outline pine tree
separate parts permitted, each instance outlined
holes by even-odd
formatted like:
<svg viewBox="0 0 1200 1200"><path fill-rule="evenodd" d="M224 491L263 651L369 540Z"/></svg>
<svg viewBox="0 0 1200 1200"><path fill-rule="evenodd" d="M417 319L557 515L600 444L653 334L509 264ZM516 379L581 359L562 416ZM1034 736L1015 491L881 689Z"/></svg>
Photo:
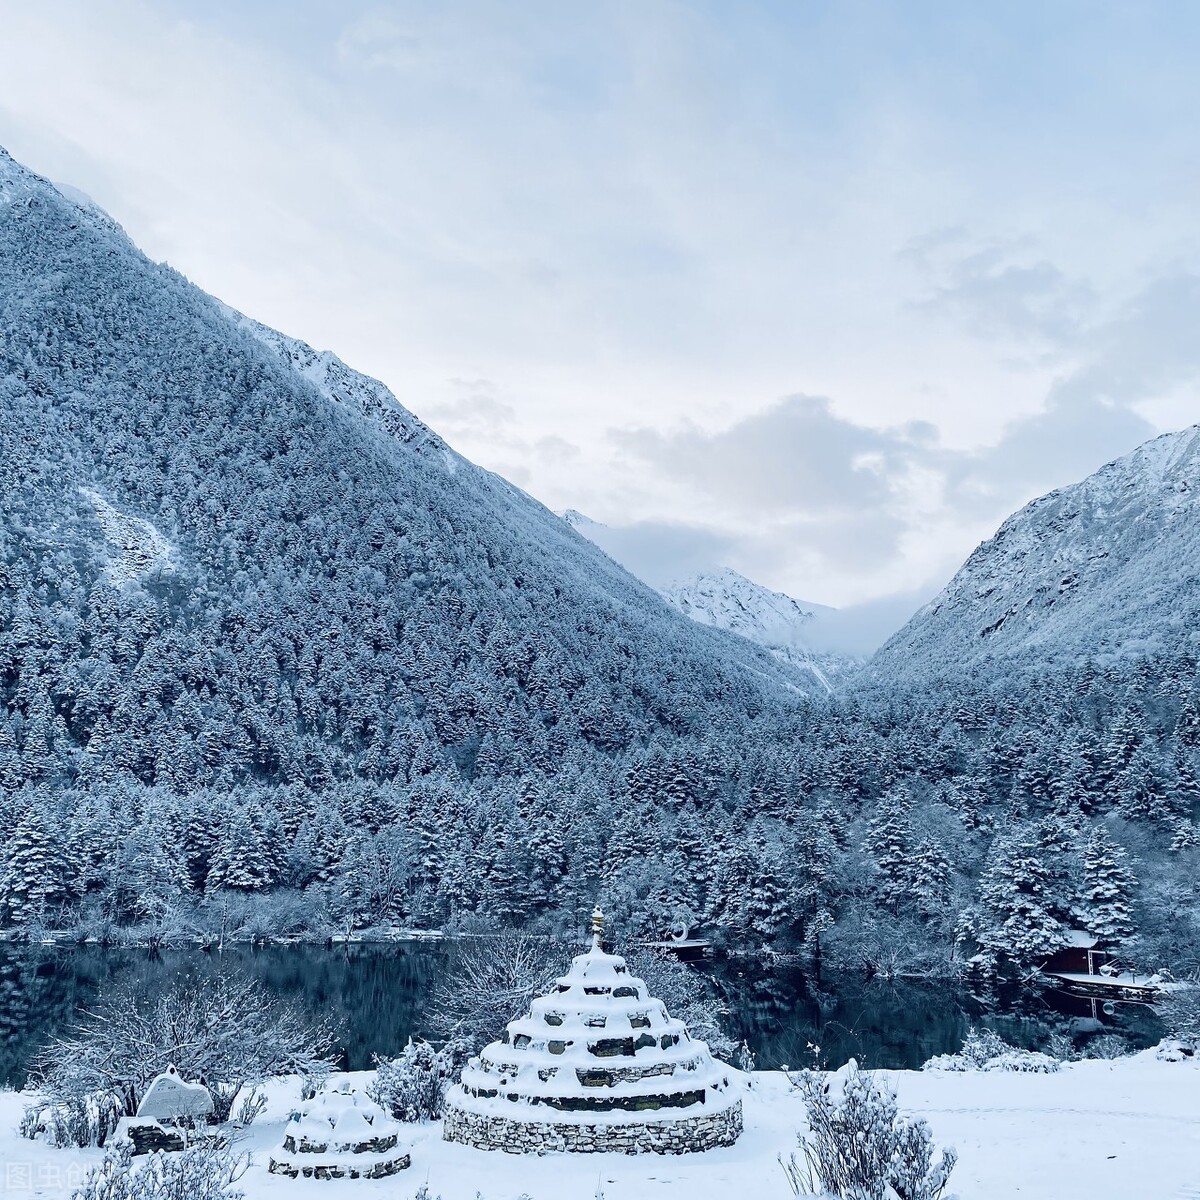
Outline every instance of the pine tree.
<svg viewBox="0 0 1200 1200"><path fill-rule="evenodd" d="M1143 743L1134 750L1128 762L1116 776L1114 782L1116 811L1126 819L1168 823L1176 815L1171 786L1166 777L1169 766L1155 747Z"/></svg>
<svg viewBox="0 0 1200 1200"><path fill-rule="evenodd" d="M1020 964L1027 964L1053 952L1063 944L1065 929L1054 913L1065 899L1054 894L1054 879L1044 860L1044 849L1035 831L1026 826L998 838L993 845L979 889L979 915L975 925L976 936L985 950L999 951Z"/></svg>
<svg viewBox="0 0 1200 1200"><path fill-rule="evenodd" d="M881 798L877 812L870 822L864 842L864 848L874 862L878 875L876 890L883 903L895 910L909 897L912 883L912 830L910 816L911 798L906 788L899 786L891 789Z"/></svg>
<svg viewBox="0 0 1200 1200"><path fill-rule="evenodd" d="M920 840L912 855L909 888L910 895L918 911L923 917L930 918L942 914L946 909L950 896L953 873L950 863L938 842L932 838L927 837Z"/></svg>
<svg viewBox="0 0 1200 1200"><path fill-rule="evenodd" d="M160 916L165 909L179 901L191 888L181 847L168 842L162 814L149 814L123 841L110 867L107 906L117 920L154 918Z"/></svg>
<svg viewBox="0 0 1200 1200"><path fill-rule="evenodd" d="M207 890L228 889L247 892L262 890L270 881L268 858L261 834L248 811L238 806L229 814L218 836L207 878Z"/></svg>
<svg viewBox="0 0 1200 1200"><path fill-rule="evenodd" d="M1106 943L1118 945L1130 939L1135 931L1132 911L1131 898L1137 884L1134 874L1125 864L1127 857L1126 850L1114 843L1103 826L1096 826L1088 837L1083 854L1083 880L1076 911L1076 918L1088 932Z"/></svg>
<svg viewBox="0 0 1200 1200"><path fill-rule="evenodd" d="M23 816L3 849L3 867L0 871L0 908L16 926L35 919L54 905L68 899L67 866L63 850L44 813L49 798L43 789L30 796Z"/></svg>

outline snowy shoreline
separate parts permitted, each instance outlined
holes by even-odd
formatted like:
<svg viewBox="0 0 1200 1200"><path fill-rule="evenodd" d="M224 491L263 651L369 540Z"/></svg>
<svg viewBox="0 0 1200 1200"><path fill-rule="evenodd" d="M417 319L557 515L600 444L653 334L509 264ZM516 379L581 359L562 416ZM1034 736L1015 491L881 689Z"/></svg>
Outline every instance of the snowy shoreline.
<svg viewBox="0 0 1200 1200"><path fill-rule="evenodd" d="M1150 1050L1124 1059L1076 1061L1051 1074L880 1071L897 1091L902 1112L927 1119L939 1145L956 1145L960 1158L947 1192L964 1200L1167 1200L1193 1195L1200 1152L1200 1063L1161 1061ZM412 1166L395 1177L374 1181L298 1181L268 1174L267 1161L299 1096L298 1080L277 1080L268 1087L268 1107L237 1145L254 1159L240 1186L248 1199L373 1196L406 1200L427 1183L430 1197L445 1200L591 1200L601 1191L607 1200L719 1200L752 1195L764 1200L791 1196L777 1159L791 1154L803 1122L803 1104L781 1072L754 1072L744 1096L745 1132L734 1146L684 1156L551 1154L541 1157L483 1151L443 1142L439 1123L403 1127L411 1142ZM102 1157L102 1151L57 1149L20 1138L15 1131L28 1094L0 1092L0 1148L5 1196L66 1200L84 1173ZM363 1085L371 1072L338 1076Z"/></svg>

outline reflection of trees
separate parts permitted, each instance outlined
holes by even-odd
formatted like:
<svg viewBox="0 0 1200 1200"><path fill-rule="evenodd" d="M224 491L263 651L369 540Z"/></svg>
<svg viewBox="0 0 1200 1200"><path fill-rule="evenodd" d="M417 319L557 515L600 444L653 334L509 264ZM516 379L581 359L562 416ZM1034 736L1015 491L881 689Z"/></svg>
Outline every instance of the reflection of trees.
<svg viewBox="0 0 1200 1200"><path fill-rule="evenodd" d="M372 1054L396 1055L410 1036L431 1033L425 1010L435 984L454 952L453 943L400 943L381 945L356 944L332 949L309 946L236 947L212 954L200 951L38 947L0 947L0 1084L22 1085L30 1056L103 992L126 981L151 998L182 970L217 973L234 968L254 977L273 994L289 999L310 1017L330 1020L339 1035L344 1064L353 1069L369 1068ZM827 977L819 984L795 965L733 958L696 966L698 988L708 980L727 1004L730 1035L751 1045L762 1068L811 1063L810 1043L819 1046L824 1063L836 1067L853 1055L865 1067L917 1067L934 1054L957 1051L969 1025L987 1024L1013 1044L1040 1049L1054 1032L1087 1036L1070 1004L1048 992L1017 988L999 989L981 999L945 984L866 982L858 978ZM1097 1013L1103 1029L1124 1034L1137 1046L1152 1045L1161 1034L1152 1011L1136 1005L1117 1005L1114 1014Z"/></svg>
<svg viewBox="0 0 1200 1200"><path fill-rule="evenodd" d="M730 997L737 1033L751 1044L762 1067L810 1065L815 1055L822 1064L837 1066L854 1056L865 1067L917 1067L934 1054L958 1049L971 1018L960 998L948 994L945 984L893 983L827 976L819 983L796 967L787 965L769 969L763 964L730 960L717 966L721 985Z"/></svg>
<svg viewBox="0 0 1200 1200"><path fill-rule="evenodd" d="M98 949L62 950L52 947L20 948L0 948L0 1084L23 1085L29 1060L33 1052L67 1024L80 1008L90 1002L110 978L114 965L113 958Z"/></svg>

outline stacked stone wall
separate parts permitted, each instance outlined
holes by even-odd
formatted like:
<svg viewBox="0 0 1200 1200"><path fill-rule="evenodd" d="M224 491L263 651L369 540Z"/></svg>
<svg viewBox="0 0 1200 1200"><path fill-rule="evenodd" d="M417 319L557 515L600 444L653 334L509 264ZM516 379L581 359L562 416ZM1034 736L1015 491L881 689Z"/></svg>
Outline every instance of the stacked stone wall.
<svg viewBox="0 0 1200 1200"><path fill-rule="evenodd" d="M740 1100L718 1112L675 1120L638 1123L582 1124L519 1120L504 1116L479 1114L448 1103L443 1124L443 1139L487 1150L498 1149L513 1153L543 1154L549 1151L643 1153L690 1153L733 1144L742 1131L742 1104Z"/></svg>
<svg viewBox="0 0 1200 1200"><path fill-rule="evenodd" d="M408 1153L393 1159L359 1164L346 1160L323 1164L319 1162L313 1164L271 1158L268 1169L270 1173L296 1178L300 1176L311 1179L329 1180L346 1178L355 1179L370 1179L385 1178L409 1167L411 1159Z"/></svg>

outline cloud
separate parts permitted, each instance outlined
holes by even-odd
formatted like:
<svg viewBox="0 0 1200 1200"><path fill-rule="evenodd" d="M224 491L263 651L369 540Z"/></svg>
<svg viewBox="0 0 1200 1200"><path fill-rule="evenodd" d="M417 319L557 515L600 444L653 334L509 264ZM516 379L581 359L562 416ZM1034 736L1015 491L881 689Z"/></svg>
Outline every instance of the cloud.
<svg viewBox="0 0 1200 1200"><path fill-rule="evenodd" d="M585 531L587 537L628 570L654 587L660 587L717 569L727 561L737 548L735 539L716 531L680 522L661 522L645 521L622 526L612 526L590 521Z"/></svg>
<svg viewBox="0 0 1200 1200"><path fill-rule="evenodd" d="M928 234L910 241L899 257L913 264L927 280L930 288L912 307L957 321L976 337L1042 343L1061 350L1075 342L1098 300L1095 290L1088 280L1072 277L1046 258L1037 256L1031 239L1000 239L978 242L962 227Z"/></svg>
<svg viewBox="0 0 1200 1200"><path fill-rule="evenodd" d="M923 490L922 472L942 457L933 427L924 422L893 429L874 429L836 414L827 398L793 395L722 430L706 431L691 424L667 433L648 429L612 430L609 436L618 449L677 481L697 497L697 507L735 515L742 531L736 539L735 567L777 578L781 558L804 563L815 578L834 568L852 573L876 570L896 557L909 522L907 515Z"/></svg>
<svg viewBox="0 0 1200 1200"><path fill-rule="evenodd" d="M917 425L910 432L877 430L837 416L827 398L795 394L721 431L707 432L690 423L670 433L644 428L610 431L610 438L620 449L654 465L663 472L717 495L746 511L803 514L826 517L865 511L887 501L890 475L902 468L909 451L928 431Z"/></svg>
<svg viewBox="0 0 1200 1200"><path fill-rule="evenodd" d="M420 39L411 27L386 11L376 10L361 15L344 27L336 39L334 50L339 63L350 68L407 70L420 62Z"/></svg>
<svg viewBox="0 0 1200 1200"><path fill-rule="evenodd" d="M472 381L455 381L461 393L448 400L426 406L423 412L430 423L448 431L454 436L491 437L509 436L516 419L515 408L494 396L494 386L485 380Z"/></svg>
<svg viewBox="0 0 1200 1200"><path fill-rule="evenodd" d="M1023 503L1054 488L1075 482L1159 432L1139 409L1155 397L1190 385L1200 390L1200 346L1193 334L1200 317L1200 276L1180 271L1152 280L1104 319L1037 322L1037 307L1025 303L1041 286L1028 277L1011 284L1013 304L984 288L971 294L978 311L989 311L1008 336L1022 331L1071 344L1071 363L1051 385L1040 410L1008 420L992 444L967 448L947 446L931 423L878 428L839 414L827 398L795 395L721 428L705 429L691 422L668 431L640 428L609 431L617 451L673 481L697 517L687 537L724 546L725 564L777 586L827 578L858 579L869 588L895 563L925 564L927 575L910 574L909 588L926 589L930 580L944 581L977 541ZM1058 294L1062 273L1051 267L1039 274L1043 295Z"/></svg>

